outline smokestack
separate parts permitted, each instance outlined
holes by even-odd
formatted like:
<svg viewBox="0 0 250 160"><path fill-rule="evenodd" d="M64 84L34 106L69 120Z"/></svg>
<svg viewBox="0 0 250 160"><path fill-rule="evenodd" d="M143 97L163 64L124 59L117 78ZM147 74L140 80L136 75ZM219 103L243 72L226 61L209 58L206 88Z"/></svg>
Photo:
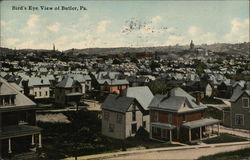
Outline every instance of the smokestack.
<svg viewBox="0 0 250 160"><path fill-rule="evenodd" d="M200 105L201 96L200 92L197 92L196 95L196 104L199 105Z"/></svg>

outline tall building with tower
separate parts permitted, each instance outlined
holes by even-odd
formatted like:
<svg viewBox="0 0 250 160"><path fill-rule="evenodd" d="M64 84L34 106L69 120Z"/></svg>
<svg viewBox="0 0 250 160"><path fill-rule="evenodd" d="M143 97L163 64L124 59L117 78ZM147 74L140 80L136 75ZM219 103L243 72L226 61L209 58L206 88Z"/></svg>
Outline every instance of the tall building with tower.
<svg viewBox="0 0 250 160"><path fill-rule="evenodd" d="M53 42L53 51L55 51L55 44Z"/></svg>
<svg viewBox="0 0 250 160"><path fill-rule="evenodd" d="M194 44L192 39L190 45L190 50L193 50L194 48Z"/></svg>

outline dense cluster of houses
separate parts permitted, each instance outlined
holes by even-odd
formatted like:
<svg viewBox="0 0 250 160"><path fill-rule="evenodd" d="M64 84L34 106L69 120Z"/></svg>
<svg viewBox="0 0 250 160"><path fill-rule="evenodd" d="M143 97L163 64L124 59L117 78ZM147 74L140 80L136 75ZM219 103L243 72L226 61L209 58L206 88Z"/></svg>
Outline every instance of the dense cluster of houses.
<svg viewBox="0 0 250 160"><path fill-rule="evenodd" d="M178 57L170 60L160 56L143 56L139 58L130 57L114 58L92 57L78 61L75 59L65 62L52 58L46 57L43 62L21 62L10 61L0 62L6 65L0 69L0 138L2 145L1 151L3 155L14 152L25 151L31 148L34 150L42 147L41 136L41 128L36 126L36 105L43 106L42 104L53 104L54 108L59 107L77 107L84 104L84 99L98 100L101 102L102 116L102 134L113 138L122 139L135 136L139 130L144 130L148 132L151 139L170 142L174 141L187 142L191 142L207 138L220 133L220 127L221 121L212 117L206 113L207 106L200 101L205 97L217 97L230 99L231 107L224 109L223 114L222 121L224 125L234 128L249 129L250 123L250 83L246 81L236 81L229 78L225 75L234 75L241 68L249 63L238 57L231 59L226 59L219 63L216 62L216 57L206 52L205 55L192 57ZM152 82L161 80L167 87L165 92L161 94L153 94L149 87ZM199 74L196 61L207 66ZM249 74L248 72L242 71L241 74ZM13 67L7 67L6 63ZM25 55L28 57L35 55Z"/></svg>

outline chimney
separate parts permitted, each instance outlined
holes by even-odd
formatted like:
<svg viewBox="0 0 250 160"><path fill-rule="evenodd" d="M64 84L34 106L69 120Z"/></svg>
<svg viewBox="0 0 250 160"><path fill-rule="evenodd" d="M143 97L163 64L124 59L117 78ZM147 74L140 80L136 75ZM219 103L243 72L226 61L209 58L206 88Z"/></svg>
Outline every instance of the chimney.
<svg viewBox="0 0 250 160"><path fill-rule="evenodd" d="M200 92L196 92L196 104L199 105L200 105L201 96Z"/></svg>

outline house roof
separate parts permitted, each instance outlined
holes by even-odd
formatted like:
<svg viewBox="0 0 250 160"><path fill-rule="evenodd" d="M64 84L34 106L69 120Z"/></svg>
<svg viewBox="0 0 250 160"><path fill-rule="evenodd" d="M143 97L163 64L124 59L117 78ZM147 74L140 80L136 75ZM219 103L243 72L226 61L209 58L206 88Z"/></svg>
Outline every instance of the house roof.
<svg viewBox="0 0 250 160"><path fill-rule="evenodd" d="M38 86L50 85L49 79L45 77L42 78L38 77L32 77L28 79L28 85L29 87Z"/></svg>
<svg viewBox="0 0 250 160"><path fill-rule="evenodd" d="M20 92L14 87L5 80L2 78L0 78L0 95L16 95L15 104L15 106L12 106L0 107L0 112L3 109L7 108L16 107L26 107L35 106L36 104L31 100L23 94Z"/></svg>
<svg viewBox="0 0 250 160"><path fill-rule="evenodd" d="M143 87L132 87L128 88L125 90L124 91L124 95L128 97L136 98L136 99L140 104L143 108L144 110L148 110L148 108L150 104L150 103L154 97L150 89L146 86L141 86Z"/></svg>
<svg viewBox="0 0 250 160"><path fill-rule="evenodd" d="M11 82L10 85L11 85L16 89L19 91L23 91L24 89L20 87L20 86L13 82Z"/></svg>
<svg viewBox="0 0 250 160"><path fill-rule="evenodd" d="M198 120L187 122L182 124L183 127L190 128L195 128L204 126L209 125L215 124L220 122L220 120L211 118L205 118L203 119Z"/></svg>
<svg viewBox="0 0 250 160"><path fill-rule="evenodd" d="M171 130L176 128L176 126L171 124L165 123L155 122L153 122L151 123L152 127L162 128L163 129L167 129Z"/></svg>
<svg viewBox="0 0 250 160"><path fill-rule="evenodd" d="M246 90L242 89L244 90L234 90L233 94L230 100L232 102L234 102L238 100L238 98L240 98L245 92L249 97L250 95L250 89L244 89Z"/></svg>
<svg viewBox="0 0 250 160"><path fill-rule="evenodd" d="M196 99L180 88L178 87L177 88L173 88L170 92L170 95L168 96L160 95L156 95L149 105L150 107L148 108L153 109L164 110L172 112L189 112L198 110L202 110L206 108L201 102L198 106L198 104L196 104ZM186 106L187 104L187 108Z"/></svg>
<svg viewBox="0 0 250 160"><path fill-rule="evenodd" d="M134 102L135 98L128 97L124 96L121 96L113 94L108 94L110 95L106 98L101 107L103 108L101 109L105 109L117 112L125 113L133 102Z"/></svg>
<svg viewBox="0 0 250 160"><path fill-rule="evenodd" d="M127 85L130 83L125 79L113 79L115 80L107 79L99 79L96 81L100 84L108 83L106 84L111 85Z"/></svg>
<svg viewBox="0 0 250 160"><path fill-rule="evenodd" d="M73 78L66 76L68 77L66 77L59 82L56 86L56 87L63 88L72 88L72 87L76 82L77 81L73 80Z"/></svg>

